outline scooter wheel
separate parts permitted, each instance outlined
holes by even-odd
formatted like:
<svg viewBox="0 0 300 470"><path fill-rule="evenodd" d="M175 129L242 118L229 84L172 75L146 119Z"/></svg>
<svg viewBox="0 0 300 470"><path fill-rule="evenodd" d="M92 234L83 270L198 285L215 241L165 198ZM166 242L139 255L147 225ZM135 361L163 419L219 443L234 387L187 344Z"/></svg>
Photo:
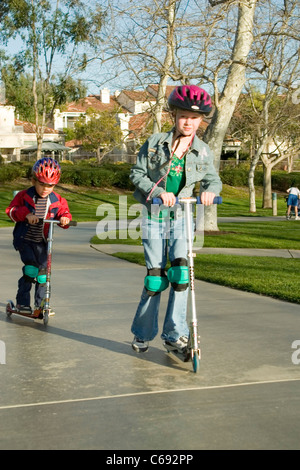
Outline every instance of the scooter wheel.
<svg viewBox="0 0 300 470"><path fill-rule="evenodd" d="M198 353L195 353L193 356L192 361L193 365L193 369L194 373L197 373L199 371L200 365L200 361Z"/></svg>
<svg viewBox="0 0 300 470"><path fill-rule="evenodd" d="M48 324L49 316L48 312L44 312L43 315L43 321L44 325L47 325Z"/></svg>
<svg viewBox="0 0 300 470"><path fill-rule="evenodd" d="M8 302L6 306L6 313L9 318L12 314L12 306L11 302Z"/></svg>

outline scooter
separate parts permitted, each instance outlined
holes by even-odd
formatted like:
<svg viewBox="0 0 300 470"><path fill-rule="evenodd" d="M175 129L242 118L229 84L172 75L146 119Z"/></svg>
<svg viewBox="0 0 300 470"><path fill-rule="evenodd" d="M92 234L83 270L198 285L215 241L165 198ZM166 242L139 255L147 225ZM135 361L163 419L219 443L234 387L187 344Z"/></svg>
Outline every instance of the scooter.
<svg viewBox="0 0 300 470"><path fill-rule="evenodd" d="M36 320L36 319L43 320L44 325L47 325L51 314L50 303L51 287L50 282L51 276L52 254L54 224L58 224L61 222L58 220L43 219L43 223L49 223L49 229L47 241L47 258L46 281L46 287L45 296L43 300L40 308L37 313L27 313L19 311L14 304L12 300L9 300L6 306L6 313L9 318L13 314L29 318ZM69 226L76 226L78 222L74 221L70 221Z"/></svg>
<svg viewBox="0 0 300 470"><path fill-rule="evenodd" d="M176 203L184 205L184 211L185 217L187 238L189 278L189 303L187 311L187 317L189 319L189 329L190 331L189 338L186 350L182 353L176 350L169 348L167 344L164 344L168 352L172 354L177 358L184 362L192 361L193 370L196 374L199 371L201 355L200 344L200 337L198 331L198 323L196 310L195 291L194 261L195 253L193 253L193 237L194 231L192 225L192 216L193 212L192 207L193 204L201 204L200 197L195 198L192 197L188 198L177 198ZM218 204L222 204L222 197L215 197L213 203ZM153 204L162 204L162 200L159 198L154 198L152 201Z"/></svg>

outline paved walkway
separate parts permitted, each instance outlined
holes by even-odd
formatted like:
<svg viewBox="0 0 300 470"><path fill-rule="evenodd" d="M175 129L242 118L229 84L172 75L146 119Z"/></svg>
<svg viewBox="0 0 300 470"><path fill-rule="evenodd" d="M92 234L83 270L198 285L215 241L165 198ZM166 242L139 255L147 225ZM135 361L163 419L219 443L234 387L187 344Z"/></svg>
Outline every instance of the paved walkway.
<svg viewBox="0 0 300 470"><path fill-rule="evenodd" d="M55 233L52 282L52 305L56 312L46 328L41 322L16 317L7 318L5 312L6 300L15 298L16 282L20 272L19 256L11 246L11 229L0 229L1 288L0 305L0 377L1 383L0 406L0 449L103 449L109 455L141 455L138 451L147 450L154 454L166 449L175 454L205 449L300 449L300 306L207 283L196 281L196 297L202 345L202 360L199 374L193 374L191 364L177 363L165 351L159 337L155 338L147 354L136 354L132 349L130 327L143 284L144 268L113 257L90 247L89 241L95 232L95 224L85 223L65 231L57 229ZM167 300L167 293L163 293L161 306L160 329ZM194 464L201 463L200 456L194 454Z"/></svg>

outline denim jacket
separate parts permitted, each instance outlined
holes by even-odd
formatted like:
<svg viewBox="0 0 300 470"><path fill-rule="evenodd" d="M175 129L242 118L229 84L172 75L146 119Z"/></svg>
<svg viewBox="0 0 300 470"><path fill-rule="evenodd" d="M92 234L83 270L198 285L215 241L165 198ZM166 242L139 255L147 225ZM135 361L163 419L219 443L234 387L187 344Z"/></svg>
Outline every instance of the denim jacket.
<svg viewBox="0 0 300 470"><path fill-rule="evenodd" d="M162 178L167 174L170 160L173 135L174 129L167 133L161 133L153 134L144 144L141 148L136 162L131 171L130 178L136 188L134 196L138 202L145 204L148 196L151 192L151 199L160 196L160 194L166 191L166 182L167 178ZM195 137L186 155L185 174L185 185L177 196L182 197L188 197L192 196L194 187L197 182L201 182L200 193L206 191L213 192L218 196L222 188L222 184L214 166L212 153L208 146L196 136ZM156 187L155 184L160 181Z"/></svg>

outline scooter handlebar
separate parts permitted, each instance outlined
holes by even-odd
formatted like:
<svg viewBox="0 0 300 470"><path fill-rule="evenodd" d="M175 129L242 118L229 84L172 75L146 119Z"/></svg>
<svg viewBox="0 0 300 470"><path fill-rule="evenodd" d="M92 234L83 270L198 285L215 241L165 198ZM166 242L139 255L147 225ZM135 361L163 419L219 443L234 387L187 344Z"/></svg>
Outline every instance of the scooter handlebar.
<svg viewBox="0 0 300 470"><path fill-rule="evenodd" d="M43 219L39 219L41 220L45 223L49 223L60 224L60 221L59 220ZM68 225L69 226L77 226L77 221L70 221Z"/></svg>
<svg viewBox="0 0 300 470"><path fill-rule="evenodd" d="M185 200L191 199L195 200L196 204L202 204L199 196L195 198L180 198L176 197L176 204L179 204ZM153 198L151 202L153 204L161 205L163 202L161 198ZM216 196L213 201L213 204L222 204L222 197L220 196Z"/></svg>

